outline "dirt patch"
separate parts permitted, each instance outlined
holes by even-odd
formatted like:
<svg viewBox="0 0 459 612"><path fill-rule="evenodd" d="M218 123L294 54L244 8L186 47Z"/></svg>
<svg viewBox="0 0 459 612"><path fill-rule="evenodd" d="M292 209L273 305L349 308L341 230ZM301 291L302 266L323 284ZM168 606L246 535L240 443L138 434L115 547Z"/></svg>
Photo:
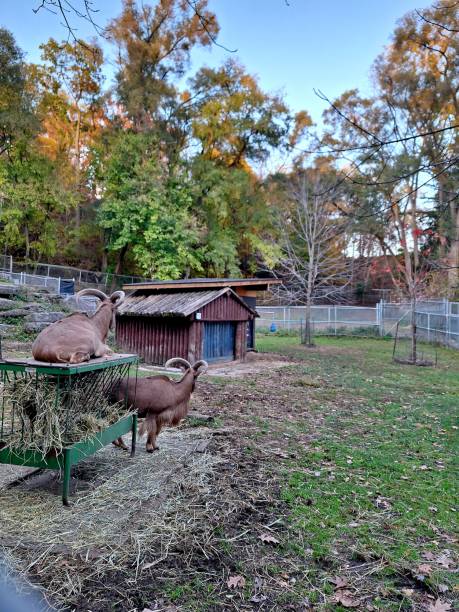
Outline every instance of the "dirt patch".
<svg viewBox="0 0 459 612"><path fill-rule="evenodd" d="M268 370L274 370L288 366L295 365L295 362L289 361L277 355L270 355L255 353L248 353L247 359L242 362L233 362L211 365L208 371L208 376L214 376L230 378L240 378L248 375L264 373Z"/></svg>
<svg viewBox="0 0 459 612"><path fill-rule="evenodd" d="M297 362L289 360L282 355L262 353L249 352L244 361L234 361L210 364L207 376L215 377L234 378L242 378L249 375L264 373L267 369L272 370L293 365ZM139 367L140 371L152 373L169 373L170 371L160 367L143 364ZM205 380L205 375L199 380Z"/></svg>

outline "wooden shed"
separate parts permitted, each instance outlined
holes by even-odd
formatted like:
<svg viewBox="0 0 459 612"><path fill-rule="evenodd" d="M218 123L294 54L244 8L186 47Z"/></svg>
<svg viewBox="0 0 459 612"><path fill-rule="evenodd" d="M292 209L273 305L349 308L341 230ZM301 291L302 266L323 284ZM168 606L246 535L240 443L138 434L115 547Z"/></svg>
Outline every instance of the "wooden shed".
<svg viewBox="0 0 459 612"><path fill-rule="evenodd" d="M162 365L171 357L181 357L191 362L201 359L211 362L220 360L227 361L244 358L247 348L247 333L248 323L254 319L256 312L230 287L195 290L183 290L176 288L151 291L139 288L132 294L128 296L118 310L116 322L116 338L118 346L138 354L148 363Z"/></svg>

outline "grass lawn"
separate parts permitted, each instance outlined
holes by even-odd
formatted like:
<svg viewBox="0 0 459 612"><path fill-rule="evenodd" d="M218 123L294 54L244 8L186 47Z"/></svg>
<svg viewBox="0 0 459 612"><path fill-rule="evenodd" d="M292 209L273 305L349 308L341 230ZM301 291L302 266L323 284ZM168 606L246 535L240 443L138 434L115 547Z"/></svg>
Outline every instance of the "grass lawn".
<svg viewBox="0 0 459 612"><path fill-rule="evenodd" d="M292 435L289 449L294 457L285 461L285 478L281 494L291 510L289 517L288 544L296 554L314 559L308 578L311 587L308 594L311 603L326 600L329 595L347 591L347 604L368 602L375 609L411 609L431 605L429 595L447 601L457 597L457 556L457 528L459 521L458 474L459 352L440 349L438 368L416 368L391 363L392 343L383 340L320 338L316 350L299 347L298 338L272 336L258 337L258 350L280 353L298 361L296 385L306 389L307 415L284 421L283 428ZM339 590L324 575L335 569L346 584ZM304 440L297 436L304 431ZM298 405L296 394L292 399Z"/></svg>

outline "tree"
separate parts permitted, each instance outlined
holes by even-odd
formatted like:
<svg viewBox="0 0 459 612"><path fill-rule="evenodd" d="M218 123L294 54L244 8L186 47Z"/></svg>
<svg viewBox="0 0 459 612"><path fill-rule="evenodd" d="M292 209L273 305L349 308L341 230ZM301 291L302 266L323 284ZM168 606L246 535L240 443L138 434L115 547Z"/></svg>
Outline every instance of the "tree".
<svg viewBox="0 0 459 612"><path fill-rule="evenodd" d="M215 15L207 10L207 0L159 0L154 7L144 4L139 8L134 0L124 0L121 15L110 23L107 29L108 35L118 48L117 96L123 110L132 121L135 130L151 130L162 113L164 99L175 98L175 88L171 79L183 76L189 62L190 52L195 45L209 46L218 33L219 28Z"/></svg>
<svg viewBox="0 0 459 612"><path fill-rule="evenodd" d="M0 221L2 246L6 252L18 250L25 254L26 259L32 258L51 257L55 255L59 247L60 237L56 230L56 221L60 213L72 204L72 195L65 190L61 183L55 166L52 162L37 151L31 143L23 140L15 143L14 147L10 148L8 159L0 160Z"/></svg>
<svg viewBox="0 0 459 612"><path fill-rule="evenodd" d="M399 131L424 133L423 137L415 140L421 166L432 176L437 189L437 209L444 220L443 229L449 247L444 267L448 269L448 288L450 297L458 287L459 269L459 203L457 197L459 184L455 178L455 169L457 165L458 138L459 130L439 131L451 125L459 126L459 73L457 69L459 58L459 39L456 26L459 22L459 3L438 2L421 12L415 11L407 14L400 22L393 35L393 42L376 61L374 71L381 99L391 109L392 122Z"/></svg>
<svg viewBox="0 0 459 612"><path fill-rule="evenodd" d="M0 28L0 155L4 154L12 145L15 139L24 137L26 135L32 135L38 127L36 119L33 112L30 98L27 92L26 81L26 68L23 58L23 54L17 45L12 34L4 28Z"/></svg>
<svg viewBox="0 0 459 612"><path fill-rule="evenodd" d="M118 253L114 273L122 273L126 256L130 253L138 269L149 276L163 279L176 278L201 270L198 226L191 210L192 199L185 175L170 177L157 158L157 146L147 134L121 133L113 141L106 159L102 163L100 171L103 175L104 195L99 214L99 223L106 233L106 244L109 251Z"/></svg>
<svg viewBox="0 0 459 612"><path fill-rule="evenodd" d="M294 119L290 115L287 107L279 96L267 94L261 90L255 78L246 72L239 63L231 59L218 69L202 68L191 81L191 90L190 95L193 105L192 128L193 136L199 141L202 158L220 161L229 167L242 167L249 162L260 162L266 160L271 150L288 146L289 129ZM308 115L304 126L312 124ZM306 118L303 112L302 121Z"/></svg>
<svg viewBox="0 0 459 612"><path fill-rule="evenodd" d="M240 168L229 168L214 161L197 156L192 165L193 192L194 206L200 225L203 229L201 236L203 252L203 265L206 274L212 276L251 274L255 272L261 260L267 260L272 263L275 249L269 239L274 217L267 203L267 197L260 180L255 174Z"/></svg>
<svg viewBox="0 0 459 612"><path fill-rule="evenodd" d="M78 233L80 226L80 204L88 199L88 183L87 172L91 164L90 152L105 123L102 92L103 78L102 72L103 58L102 50L95 44L89 44L81 41L57 43L54 39L50 39L47 43L41 46L44 65L30 67L30 79L36 87L36 95L39 101L37 109L43 126L39 139L41 145L46 154L53 159L58 159L64 175L79 196L76 200L75 213L75 225Z"/></svg>
<svg viewBox="0 0 459 612"><path fill-rule="evenodd" d="M331 181L310 170L300 172L289 181L287 196L291 205L290 216L282 215L279 221L283 237L282 242L282 252L275 273L284 280L279 292L290 303L305 304L305 323L302 332L302 343L313 346L312 305L318 299L332 299L343 295L343 289L350 283L352 278L350 266L344 252L347 244L346 227L346 220L338 214L332 202L340 198L335 190L327 190ZM327 195L317 195L325 190Z"/></svg>

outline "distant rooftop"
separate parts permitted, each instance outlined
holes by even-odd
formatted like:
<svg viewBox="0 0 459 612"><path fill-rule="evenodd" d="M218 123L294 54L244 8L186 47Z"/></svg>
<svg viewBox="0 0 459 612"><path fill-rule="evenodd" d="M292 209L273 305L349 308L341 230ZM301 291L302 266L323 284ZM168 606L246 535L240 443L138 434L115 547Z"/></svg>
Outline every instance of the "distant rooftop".
<svg viewBox="0 0 459 612"><path fill-rule="evenodd" d="M244 287L248 289L261 290L266 290L270 285L277 284L281 284L280 280L272 278L194 278L190 279L172 280L165 281L157 280L122 285L124 290L135 290L142 289L151 290L182 289L204 289L228 287Z"/></svg>

